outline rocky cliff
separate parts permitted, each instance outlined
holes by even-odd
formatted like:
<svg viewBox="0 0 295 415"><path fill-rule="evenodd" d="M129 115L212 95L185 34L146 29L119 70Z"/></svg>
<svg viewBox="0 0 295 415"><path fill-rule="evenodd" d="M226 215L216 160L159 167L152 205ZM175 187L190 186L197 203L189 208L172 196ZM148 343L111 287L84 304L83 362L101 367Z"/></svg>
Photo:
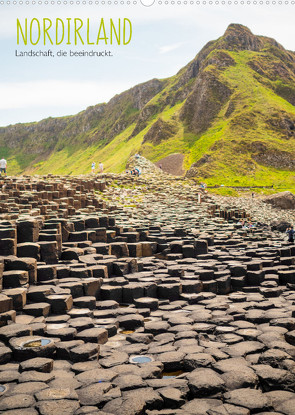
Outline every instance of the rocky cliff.
<svg viewBox="0 0 295 415"><path fill-rule="evenodd" d="M90 161L103 161L106 169L117 172L123 170L129 157L138 152L154 162L159 162L172 154L182 155L184 168L189 176L205 179L210 182L243 183L271 182L282 180L292 180L295 173L295 53L286 50L272 38L254 35L247 27L232 23L220 38L205 45L195 58L174 76L164 80L153 79L114 97L107 103L90 107L75 116L59 118L50 118L37 123L21 124L0 128L0 150L9 160L13 172L33 172L80 173L89 171Z"/></svg>

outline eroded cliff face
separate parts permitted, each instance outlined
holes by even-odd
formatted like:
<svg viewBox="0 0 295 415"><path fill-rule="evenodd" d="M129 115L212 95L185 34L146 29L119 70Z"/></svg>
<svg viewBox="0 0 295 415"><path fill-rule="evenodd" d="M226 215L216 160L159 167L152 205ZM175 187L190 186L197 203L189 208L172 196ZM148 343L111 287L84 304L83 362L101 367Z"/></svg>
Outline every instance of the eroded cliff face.
<svg viewBox="0 0 295 415"><path fill-rule="evenodd" d="M163 121L160 117L152 126L144 137L143 142L143 143L148 142L150 142L156 145L161 143L163 140L167 140L168 139L176 133L177 129L177 128L173 122L167 122Z"/></svg>
<svg viewBox="0 0 295 415"><path fill-rule="evenodd" d="M249 29L241 25L232 24L228 27L224 35L215 42L210 53L203 62L203 72L197 77L195 88L186 101L182 109L182 117L189 129L197 134L200 145L204 145L202 138L211 127L215 126L217 140L209 139L215 142L206 148L206 152L200 154L187 173L187 176L213 177L219 169L227 169L227 175L234 171L246 176L264 167L281 170L294 171L295 145L294 137L295 131L295 56L294 52L287 51L274 39L253 35ZM211 59L212 54L217 56L218 64ZM204 63L208 61L208 66L204 69ZM228 55L232 60L224 59ZM286 146L283 141L288 142Z"/></svg>
<svg viewBox="0 0 295 415"><path fill-rule="evenodd" d="M254 35L247 27L232 23L220 38L205 45L198 55L173 77L163 80L154 79L136 86L114 97L107 103L95 105L73 116L47 119L37 123L21 124L0 128L0 147L10 157L28 155L22 162L21 171L30 171L36 160L46 164L47 159L64 150L68 152L65 173L71 172L72 153L93 148L91 153L107 162L108 158L124 146L130 150L123 156L127 159L137 150L156 162L174 153L182 154L187 167L191 167L187 174L191 176L207 177L214 176L218 170L223 169L245 175L263 166L279 169L294 170L295 148L295 53L286 50L273 39ZM112 153L102 150L112 144ZM289 143L281 149L283 142ZM51 165L53 173L55 167Z"/></svg>
<svg viewBox="0 0 295 415"><path fill-rule="evenodd" d="M187 99L180 114L181 119L188 125L189 130L197 134L201 133L208 129L213 121L220 111L222 107L228 100L232 92L227 86L218 80L214 73L210 71L211 72L205 72L200 75L196 81L194 89Z"/></svg>
<svg viewBox="0 0 295 415"><path fill-rule="evenodd" d="M59 150L68 144L75 145L92 144L102 139L108 142L118 134L128 127L134 120L139 111L145 106L147 102L163 88L165 82L154 79L145 83L136 86L114 97L106 104L100 104L89 107L85 110L74 116L61 117L57 118L50 118L34 123L11 125L0 129L0 140L1 146L4 146L14 151L20 150L29 153L33 152L40 155L43 152L53 151L57 145Z"/></svg>

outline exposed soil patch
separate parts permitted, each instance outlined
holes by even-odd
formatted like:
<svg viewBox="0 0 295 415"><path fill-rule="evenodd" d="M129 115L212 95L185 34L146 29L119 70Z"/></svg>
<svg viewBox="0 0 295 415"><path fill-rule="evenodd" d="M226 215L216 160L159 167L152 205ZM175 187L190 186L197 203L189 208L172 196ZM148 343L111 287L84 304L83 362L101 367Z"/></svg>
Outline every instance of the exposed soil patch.
<svg viewBox="0 0 295 415"><path fill-rule="evenodd" d="M162 159L154 164L158 167L162 166L162 170L167 173L177 176L182 176L184 173L183 165L184 155L179 153L175 153L168 156Z"/></svg>

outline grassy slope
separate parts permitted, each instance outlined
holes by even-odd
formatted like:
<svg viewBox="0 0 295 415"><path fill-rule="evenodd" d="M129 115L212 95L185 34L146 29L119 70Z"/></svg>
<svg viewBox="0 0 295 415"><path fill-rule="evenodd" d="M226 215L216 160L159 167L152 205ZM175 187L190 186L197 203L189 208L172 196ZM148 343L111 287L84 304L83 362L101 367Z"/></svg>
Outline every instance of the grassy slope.
<svg viewBox="0 0 295 415"><path fill-rule="evenodd" d="M277 95L268 87L258 81L254 75L258 75L246 64L254 57L263 58L265 54L247 51L231 52L225 51L235 60L236 65L229 67L219 75L221 80L234 92L231 98L235 103L235 109L229 117L225 116L228 105L224 106L209 129L203 134L199 136L188 131L180 120L178 116L184 102L178 102L171 108L168 104L164 110L160 110L161 97L168 94L177 81L177 76L170 78L165 89L151 99L149 105L159 105L159 112L149 119L146 128L133 138L129 138L136 124L131 125L104 147L103 142L91 144L71 145L71 140L66 140L64 149L57 145L58 150L54 151L47 160L42 160L28 167L32 162L34 156L18 154L12 155L2 152L9 159L10 173L19 173L24 170L28 173L39 173L76 174L90 172L91 161L104 162L106 171L119 172L123 171L129 156L138 151L151 160L156 161L170 154L179 152L185 154L184 164L186 169L205 154L214 155L214 162L199 168L199 180L205 179L208 184L241 185L261 185L284 184L291 187L295 179L295 172L280 170L259 165L251 157L251 153L241 149L240 141L246 142L259 141L267 144L268 148L283 149L295 154L295 145L293 139L287 141L265 123L265 116L271 117L276 111L284 111L295 116L295 107ZM144 136L151 126L160 117L165 121L172 121L177 131L174 136L156 145L149 142L142 144ZM97 127L86 134L91 137L97 133ZM214 70L214 67L208 66L205 70ZM274 84L281 80L268 81Z"/></svg>
<svg viewBox="0 0 295 415"><path fill-rule="evenodd" d="M125 168L128 159L137 152L140 151L147 157L154 161L174 152L186 152L188 148L188 144L185 135L183 135L183 126L178 122L179 131L175 137L173 137L162 145L155 147L148 144L142 147L142 143L144 136L155 121L161 116L163 120L168 120L172 117L178 114L181 104L178 104L171 108L167 106L161 113L154 116L149 122L146 128L130 140L130 136L136 124L131 125L104 147L100 141L99 145L93 145L85 147L81 146L67 146L61 150L53 153L47 160L37 163L30 167L26 168L26 173L45 174L49 172L59 174L80 174L90 172L92 161L98 162L102 161L104 164L105 171L110 171L116 173L122 172ZM156 104L161 93L158 93L149 103ZM173 80L169 85L173 84Z"/></svg>
<svg viewBox="0 0 295 415"><path fill-rule="evenodd" d="M92 161L98 162L103 161L105 169L114 172L119 172L124 169L131 152L136 152L139 147L137 136L128 141L127 139L135 126L132 125L104 147L94 145L80 148L79 146L73 147L66 146L63 150L53 153L46 161L41 162L26 170L29 173L33 173L44 174L50 172L58 174L79 174L91 172L91 165Z"/></svg>
<svg viewBox="0 0 295 415"><path fill-rule="evenodd" d="M174 152L186 152L185 165L186 169L205 154L214 155L215 162L200 168L199 180L206 180L207 184L241 185L270 185L292 187L295 180L295 171L286 171L260 165L251 158L251 153L241 150L239 143L242 139L245 144L255 141L265 143L269 149L285 150L295 155L295 144L293 139L287 141L265 123L265 116L269 118L278 111L284 111L295 116L295 107L277 95L273 91L262 84L253 76L254 72L247 64L253 57L257 57L257 52L245 51L239 52L227 52L235 60L236 65L230 67L220 75L222 81L235 91L231 98L236 106L234 111L229 118L225 116L227 105L223 107L210 128L201 136L185 133L183 126L179 126L179 131L177 135L155 147L150 144L143 148L143 152L154 161ZM239 121L242 116L244 121ZM214 149L214 144L218 147Z"/></svg>
<svg viewBox="0 0 295 415"><path fill-rule="evenodd" d="M254 162L251 158L251 153L243 153L234 151L239 148L234 143L241 139L245 142L258 141L266 143L269 148L278 149L294 152L295 148L294 140L287 141L279 136L275 131L270 129L265 123L265 116L282 110L295 115L295 107L264 86L253 77L253 72L246 63L258 52L242 51L244 52L227 52L236 60L236 65L228 68L222 75L224 82L235 91L232 98L238 104L235 110L228 119L224 115L227 108L223 108L211 128L195 142L190 154L190 162L197 160L205 153L209 154L214 152L210 149L218 140L220 144L216 157L216 161L211 169L210 174L215 177L205 179L210 184L239 185L269 185L283 183L290 185L294 182L295 172L280 170L262 166ZM243 115L244 123L235 123L235 119ZM207 173L205 166L203 172Z"/></svg>

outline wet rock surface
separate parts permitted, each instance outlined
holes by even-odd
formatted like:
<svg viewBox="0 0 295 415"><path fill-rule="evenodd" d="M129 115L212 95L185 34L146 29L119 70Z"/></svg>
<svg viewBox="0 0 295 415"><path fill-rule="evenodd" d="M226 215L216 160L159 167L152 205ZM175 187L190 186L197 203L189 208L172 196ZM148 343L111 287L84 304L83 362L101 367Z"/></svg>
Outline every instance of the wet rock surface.
<svg viewBox="0 0 295 415"><path fill-rule="evenodd" d="M89 177L63 177L53 176L8 178L1 183L0 204L0 268L1 282L0 305L0 414L127 414L167 415L172 414L295 414L295 246L286 242L285 235L271 227L274 221L294 222L293 210L280 211L259 201L213 197L200 193L198 187L182 179L170 178L162 174L135 178L125 175L104 175ZM249 229L242 228L238 220L251 217L257 226Z"/></svg>

